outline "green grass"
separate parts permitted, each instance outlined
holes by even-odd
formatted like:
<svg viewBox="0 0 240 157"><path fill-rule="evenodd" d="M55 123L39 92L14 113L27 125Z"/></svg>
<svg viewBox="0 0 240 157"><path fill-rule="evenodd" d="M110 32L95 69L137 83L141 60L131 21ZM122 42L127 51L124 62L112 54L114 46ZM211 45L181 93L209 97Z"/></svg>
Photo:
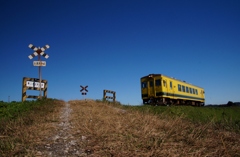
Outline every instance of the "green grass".
<svg viewBox="0 0 240 157"><path fill-rule="evenodd" d="M17 102L8 103L6 102L1 102L0 105L0 119L14 119L26 113L34 108L41 106L50 100L36 100L38 101L33 101Z"/></svg>
<svg viewBox="0 0 240 157"><path fill-rule="evenodd" d="M182 106L150 106L144 105L146 106L123 106L126 108L134 110L139 110L142 112L148 112L161 116L169 116L173 118L180 117L191 121L194 123L210 123L218 128L220 127L226 129L230 130L234 130L238 132L240 132L240 107L202 107Z"/></svg>

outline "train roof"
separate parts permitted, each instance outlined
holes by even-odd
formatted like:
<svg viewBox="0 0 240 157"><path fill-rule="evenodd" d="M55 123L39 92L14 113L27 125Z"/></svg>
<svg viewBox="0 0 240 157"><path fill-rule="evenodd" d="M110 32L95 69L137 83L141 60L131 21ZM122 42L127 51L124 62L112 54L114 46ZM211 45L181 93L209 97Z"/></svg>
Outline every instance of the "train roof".
<svg viewBox="0 0 240 157"><path fill-rule="evenodd" d="M184 83L194 86L201 88L202 88L202 87L194 85L183 80L178 79L173 77L171 77L161 74L151 74L141 77L141 79L144 78L149 77L162 76L170 78Z"/></svg>

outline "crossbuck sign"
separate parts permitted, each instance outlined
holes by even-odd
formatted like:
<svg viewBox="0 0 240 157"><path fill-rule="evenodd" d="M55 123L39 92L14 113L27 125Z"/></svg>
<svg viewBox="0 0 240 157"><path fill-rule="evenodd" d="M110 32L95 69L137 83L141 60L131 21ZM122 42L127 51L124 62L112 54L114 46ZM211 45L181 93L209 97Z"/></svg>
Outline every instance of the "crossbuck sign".
<svg viewBox="0 0 240 157"><path fill-rule="evenodd" d="M88 86L85 86L85 87L81 85L80 86L82 89L79 91L83 94L81 95L87 95L88 90L87 89Z"/></svg>

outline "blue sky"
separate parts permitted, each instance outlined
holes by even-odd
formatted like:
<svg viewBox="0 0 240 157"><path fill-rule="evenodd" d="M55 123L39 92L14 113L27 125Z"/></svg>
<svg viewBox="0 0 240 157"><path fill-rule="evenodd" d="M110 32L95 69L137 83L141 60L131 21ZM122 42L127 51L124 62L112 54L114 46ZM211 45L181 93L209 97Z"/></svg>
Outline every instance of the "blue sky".
<svg viewBox="0 0 240 157"><path fill-rule="evenodd" d="M80 92L80 85L89 85L86 98L95 99L102 99L104 89L116 91L117 100L124 104L138 105L142 103L140 88L140 78L151 73L162 74L180 79L199 86L205 88L206 104L214 104L240 101L240 0L168 0L164 1L156 0L33 0L0 0L0 35L1 39L0 48L1 75L0 80L0 100L7 101L9 95L11 101L21 101L22 77L38 78L38 68L33 66L33 61L37 61L37 56L31 60L27 57L34 52L28 47L29 43L39 47L49 44L51 49L44 51L50 56L47 60L40 57L47 62L47 66L42 68L42 78L48 81L48 97L66 100L79 99L83 98ZM37 91L27 91L28 95L39 95Z"/></svg>

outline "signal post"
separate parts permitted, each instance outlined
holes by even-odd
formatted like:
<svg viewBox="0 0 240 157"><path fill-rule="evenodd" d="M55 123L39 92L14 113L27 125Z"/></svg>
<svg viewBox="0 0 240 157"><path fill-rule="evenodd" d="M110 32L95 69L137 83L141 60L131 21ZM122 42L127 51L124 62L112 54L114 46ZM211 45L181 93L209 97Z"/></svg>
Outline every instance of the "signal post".
<svg viewBox="0 0 240 157"><path fill-rule="evenodd" d="M30 43L29 48L30 48L34 50L34 51L35 52L28 56L29 58L30 59L31 59L36 56L38 56L38 61L33 61L33 65L36 66L38 66L39 80L40 85L42 81L41 71L41 67L43 66L46 66L46 61L41 61L41 58L40 57L42 56L46 58L47 60L49 57L49 55L44 52L45 50L50 48L50 46L49 45L45 45L45 46L41 48L39 46L38 48L31 44ZM38 87L40 88L39 91L40 91L39 96L40 100L42 97L42 93L41 86Z"/></svg>

